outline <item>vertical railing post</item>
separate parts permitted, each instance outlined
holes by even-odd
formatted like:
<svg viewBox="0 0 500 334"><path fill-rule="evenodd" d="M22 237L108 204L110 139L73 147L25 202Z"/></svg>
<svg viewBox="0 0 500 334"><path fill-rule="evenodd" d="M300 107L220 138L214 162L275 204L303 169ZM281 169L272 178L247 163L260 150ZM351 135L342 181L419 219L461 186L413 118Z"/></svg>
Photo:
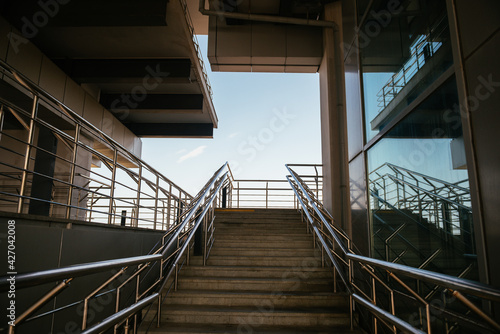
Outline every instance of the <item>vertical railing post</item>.
<svg viewBox="0 0 500 334"><path fill-rule="evenodd" d="M172 184L170 184L168 195L167 209L167 225L166 230L169 230L170 228L171 215L171 211L172 189Z"/></svg>
<svg viewBox="0 0 500 334"><path fill-rule="evenodd" d="M154 219L153 228L155 231L157 227L157 217L159 194L159 176L157 173L156 177L155 192L155 201L154 210L154 214L153 221ZM163 225L162 223L162 227L163 229Z"/></svg>
<svg viewBox="0 0 500 334"><path fill-rule="evenodd" d="M110 189L109 207L108 218L108 224L112 224L113 222L113 210L114 196L115 188L116 174L117 164L118 152L116 148L115 147L113 158L112 173Z"/></svg>
<svg viewBox="0 0 500 334"><path fill-rule="evenodd" d="M77 123L75 127L75 133L74 137L73 150L72 161L70 171L69 188L68 195L66 213L66 219L70 219L71 209L71 205L72 201L74 184L75 178L76 169L78 153L78 147L80 132L80 124Z"/></svg>
<svg viewBox="0 0 500 334"><path fill-rule="evenodd" d="M4 123L4 104L0 105L0 142L1 140L3 131Z"/></svg>
<svg viewBox="0 0 500 334"><path fill-rule="evenodd" d="M137 183L138 183L137 187L136 202L136 210L134 220L135 218L135 227L139 227L140 204L141 193L142 177L142 173L143 167L141 163L139 162L138 161L139 169L138 178Z"/></svg>
<svg viewBox="0 0 500 334"><path fill-rule="evenodd" d="M240 183L238 180L237 185L237 208L241 207L240 206Z"/></svg>
<svg viewBox="0 0 500 334"><path fill-rule="evenodd" d="M266 210L268 207L268 182L266 182Z"/></svg>
<svg viewBox="0 0 500 334"><path fill-rule="evenodd" d="M36 94L33 99L32 109L28 134L27 144L25 152L21 183L21 187L20 189L18 202L17 213L22 213L24 201L23 197L25 196L29 165L30 161L31 149L34 141L35 125L35 120L37 116L38 110L38 97Z"/></svg>

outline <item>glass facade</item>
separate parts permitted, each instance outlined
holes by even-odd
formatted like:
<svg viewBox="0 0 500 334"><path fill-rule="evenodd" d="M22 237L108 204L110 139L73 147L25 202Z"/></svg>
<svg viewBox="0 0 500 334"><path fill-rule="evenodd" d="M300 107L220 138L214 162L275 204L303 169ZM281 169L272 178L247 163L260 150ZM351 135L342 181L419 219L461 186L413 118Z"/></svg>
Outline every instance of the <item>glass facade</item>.
<svg viewBox="0 0 500 334"><path fill-rule="evenodd" d="M366 13L366 18L361 27L359 35L359 44L361 52L361 67L363 74L363 82L365 113L365 124L367 139L369 140L382 130L400 113L408 106L445 71L453 64L452 60L448 24L445 5L444 1L428 2L427 6L420 1L409 1L405 6L389 1L379 8L370 8Z"/></svg>
<svg viewBox="0 0 500 334"><path fill-rule="evenodd" d="M359 186L360 177L365 177L369 220L370 252L373 257L456 276L478 280L478 273L473 228L471 199L456 81L454 74L445 1L410 1L406 2L386 1L368 7L362 2L358 2L358 52L362 106L365 146L356 154L350 142L350 171L358 171L360 153L366 160L366 175L351 175L351 188L354 178ZM354 112L350 97L353 93L347 90L348 111Z"/></svg>

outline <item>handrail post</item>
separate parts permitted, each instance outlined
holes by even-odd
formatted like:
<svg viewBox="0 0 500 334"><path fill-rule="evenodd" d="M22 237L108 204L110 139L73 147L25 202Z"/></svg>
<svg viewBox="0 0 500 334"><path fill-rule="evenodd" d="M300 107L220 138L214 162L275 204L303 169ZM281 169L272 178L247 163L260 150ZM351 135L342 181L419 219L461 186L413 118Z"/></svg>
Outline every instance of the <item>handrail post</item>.
<svg viewBox="0 0 500 334"><path fill-rule="evenodd" d="M135 227L139 227L140 204L141 193L142 177L142 168L143 170L142 164L139 163L139 170L137 183L138 183L137 187L136 204L135 221Z"/></svg>
<svg viewBox="0 0 500 334"><path fill-rule="evenodd" d="M266 209L268 209L268 186L269 182L266 181Z"/></svg>
<svg viewBox="0 0 500 334"><path fill-rule="evenodd" d="M170 228L171 216L171 212L172 188L172 184L170 184L169 191L167 198L168 198L167 207L167 225L166 230L169 230Z"/></svg>
<svg viewBox="0 0 500 334"><path fill-rule="evenodd" d="M159 192L159 175L156 175L155 194L155 199L154 214L154 218L153 229L156 230L157 228L157 222L158 210ZM162 224L162 230L163 228L163 223ZM163 221L163 219L161 220Z"/></svg>
<svg viewBox="0 0 500 334"><path fill-rule="evenodd" d="M19 194L17 213L22 213L23 209L25 192L26 192L26 186L27 182L31 151L31 147L34 141L35 127L35 120L37 116L38 110L38 96L34 94L33 100L32 109L29 127L28 132L28 141L26 145L22 174L21 186Z"/></svg>
<svg viewBox="0 0 500 334"><path fill-rule="evenodd" d="M73 146L73 151L72 160L70 168L70 174L68 194L67 201L66 215L66 219L70 219L71 211L71 206L73 194L73 188L75 177L76 167L78 155L78 147L80 132L80 124L76 123L75 128L75 132Z"/></svg>
<svg viewBox="0 0 500 334"><path fill-rule="evenodd" d="M113 160L112 171L112 175L111 180L109 204L108 220L108 224L112 224L114 215L112 214L113 210L114 194L115 188L116 174L117 166L118 152L117 148L114 148Z"/></svg>

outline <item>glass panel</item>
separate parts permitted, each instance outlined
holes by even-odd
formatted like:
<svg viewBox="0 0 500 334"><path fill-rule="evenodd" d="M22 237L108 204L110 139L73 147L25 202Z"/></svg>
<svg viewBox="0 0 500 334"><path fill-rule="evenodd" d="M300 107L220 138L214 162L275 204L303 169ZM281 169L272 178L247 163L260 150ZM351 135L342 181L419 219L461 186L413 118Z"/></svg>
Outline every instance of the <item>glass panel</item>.
<svg viewBox="0 0 500 334"><path fill-rule="evenodd" d="M435 1L422 5L422 1L411 0L395 7L393 2L383 2L377 7L370 10L366 21L359 32L359 48L361 55L364 86L365 122L367 140L371 139L393 119L446 70L450 67L453 61L449 39L449 33L445 1Z"/></svg>
<svg viewBox="0 0 500 334"><path fill-rule="evenodd" d="M379 258L443 273L455 276L463 274L470 279L478 279L472 220L472 210L464 145L458 105L457 91L454 77L452 77L390 131L374 146L368 152L369 187L370 191L370 213L373 235L373 255Z"/></svg>

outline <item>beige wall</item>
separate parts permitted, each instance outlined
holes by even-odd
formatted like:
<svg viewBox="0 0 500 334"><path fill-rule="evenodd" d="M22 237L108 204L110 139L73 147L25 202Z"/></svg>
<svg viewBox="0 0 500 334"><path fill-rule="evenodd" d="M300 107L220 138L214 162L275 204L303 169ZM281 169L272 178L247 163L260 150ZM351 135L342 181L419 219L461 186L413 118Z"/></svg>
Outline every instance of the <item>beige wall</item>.
<svg viewBox="0 0 500 334"><path fill-rule="evenodd" d="M324 53L319 71L320 77L321 130L323 174L324 175L323 196L325 206L330 212L339 226L341 226L349 235L351 231L349 195L349 180L348 171L346 119L345 110L344 75L343 58L341 49L342 41L342 29L334 30L330 28L324 28ZM335 21L341 28L342 17L341 6L339 2L330 4L325 7L325 19Z"/></svg>

